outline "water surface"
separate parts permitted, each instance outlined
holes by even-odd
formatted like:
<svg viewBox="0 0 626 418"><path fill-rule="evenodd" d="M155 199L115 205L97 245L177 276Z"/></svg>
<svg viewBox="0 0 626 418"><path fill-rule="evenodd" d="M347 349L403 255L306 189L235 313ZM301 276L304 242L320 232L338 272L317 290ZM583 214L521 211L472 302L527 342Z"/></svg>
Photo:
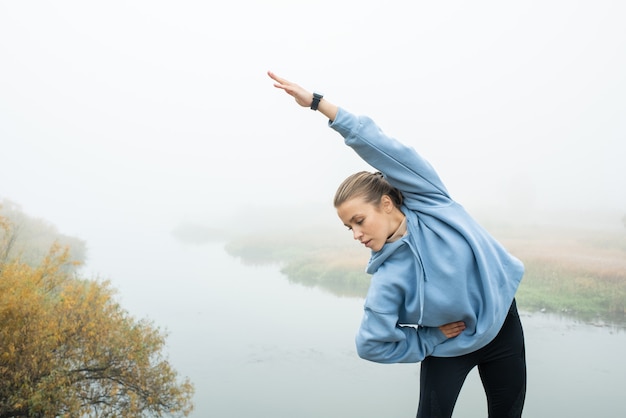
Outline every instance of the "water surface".
<svg viewBox="0 0 626 418"><path fill-rule="evenodd" d="M106 272L120 291L122 305L137 317L148 317L169 331L168 348L170 359L176 369L194 382L196 389L194 418L222 418L251 416L278 418L335 418L357 417L370 418L413 417L417 408L419 364L380 365L359 359L354 349L354 336L360 322L363 300L338 297L324 291L289 283L276 266L247 266L226 254L222 244L185 246L164 235L155 234L149 247L144 247L130 258L112 252L91 264ZM521 311L526 337L529 380L525 416L536 418L626 417L626 406L621 400L625 391L626 363L622 358L626 345L626 333L616 329L588 325L566 318L538 313L531 314ZM454 416L460 418L486 417L485 399L477 373L472 371L463 389Z"/></svg>

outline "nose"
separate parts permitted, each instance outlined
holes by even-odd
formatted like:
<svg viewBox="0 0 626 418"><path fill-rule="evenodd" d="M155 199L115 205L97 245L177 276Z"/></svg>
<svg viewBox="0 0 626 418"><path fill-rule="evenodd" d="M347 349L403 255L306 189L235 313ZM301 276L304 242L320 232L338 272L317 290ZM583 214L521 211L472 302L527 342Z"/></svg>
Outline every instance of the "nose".
<svg viewBox="0 0 626 418"><path fill-rule="evenodd" d="M359 229L353 228L353 238L360 241L363 234Z"/></svg>

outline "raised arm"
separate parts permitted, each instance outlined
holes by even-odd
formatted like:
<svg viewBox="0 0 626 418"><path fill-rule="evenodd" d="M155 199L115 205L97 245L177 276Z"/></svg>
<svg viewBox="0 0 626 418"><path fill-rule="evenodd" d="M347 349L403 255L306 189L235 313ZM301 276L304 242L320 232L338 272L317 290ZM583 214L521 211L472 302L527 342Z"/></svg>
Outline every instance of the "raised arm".
<svg viewBox="0 0 626 418"><path fill-rule="evenodd" d="M434 170L413 148L409 147L386 135L370 118L353 115L324 98L318 104L318 110L331 121L330 126L341 134L345 139L346 144L353 148L362 158L373 167L382 172L390 183L401 191L405 197L405 202L408 206L410 199L420 204L435 205L448 204L450 200L447 190ZM294 98L301 107L310 107L313 100L313 94L297 84L280 77L268 70L268 76L275 81L274 86L283 90Z"/></svg>
<svg viewBox="0 0 626 418"><path fill-rule="evenodd" d="M313 94L297 84L280 77L268 70L268 76L275 81L274 86L277 88L282 89L288 94L295 98L296 103L303 107L310 107L313 100ZM338 107L330 102L326 99L322 98L318 106L318 111L327 117L331 121L335 120L338 111Z"/></svg>

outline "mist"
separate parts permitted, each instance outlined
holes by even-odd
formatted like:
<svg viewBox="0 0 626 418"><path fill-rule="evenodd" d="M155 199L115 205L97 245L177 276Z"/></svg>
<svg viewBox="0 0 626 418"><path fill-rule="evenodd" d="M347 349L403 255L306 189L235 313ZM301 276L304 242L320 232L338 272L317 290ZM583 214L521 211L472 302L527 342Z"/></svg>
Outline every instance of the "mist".
<svg viewBox="0 0 626 418"><path fill-rule="evenodd" d="M271 69L355 113L371 115L386 132L413 146L434 165L454 198L475 213L516 222L557 222L620 228L626 210L626 167L623 163L626 133L626 32L622 29L626 6L620 2L532 1L516 4L496 2L355 2L265 0L234 2L25 2L9 1L0 3L0 145L0 196L21 205L24 211L52 222L62 232L86 240L92 255L103 243L149 231L170 231L183 223L220 227L233 220L247 227L267 225L262 215L287 213L281 219L295 229L308 226L316 213L324 220L333 218L331 199L338 183L354 171L368 169L328 126L321 115L295 105L292 99L274 87L265 72Z"/></svg>
<svg viewBox="0 0 626 418"><path fill-rule="evenodd" d="M83 275L111 280L124 307L134 316L146 316L170 332L167 350L177 371L195 381L197 416L414 416L418 393L415 366L384 368L357 359L353 338L362 314L362 300L328 294L324 289L294 284L274 261L261 266L246 264L224 249L233 234L263 231L295 234L306 239L330 230L344 231L331 203L338 183L357 170L369 170L319 113L297 106L291 97L273 87L268 70L295 82L354 113L372 117L385 132L414 147L435 167L452 197L490 229L495 225L513 225L534 238L512 236L512 253L535 257L550 248L558 265L592 264L622 280L623 249L606 248L626 231L626 60L625 1L411 1L335 0L149 1L0 1L0 203L17 213L40 220L49 237L60 235L86 252ZM539 313L524 313L529 365L528 413L532 416L582 416L623 411L622 393L624 333L598 324L589 325ZM462 416L486 416L483 388L475 373L458 402ZM563 236L532 235L543 227ZM579 360L600 350L604 354L586 363ZM595 230L589 235L565 234L570 230ZM358 246L345 231L346 244Z"/></svg>

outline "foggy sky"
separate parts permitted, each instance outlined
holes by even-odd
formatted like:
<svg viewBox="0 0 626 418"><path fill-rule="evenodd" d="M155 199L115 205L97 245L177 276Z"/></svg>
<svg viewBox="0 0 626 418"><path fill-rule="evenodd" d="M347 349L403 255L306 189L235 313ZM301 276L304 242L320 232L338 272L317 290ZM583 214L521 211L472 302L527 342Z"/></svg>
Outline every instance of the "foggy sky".
<svg viewBox="0 0 626 418"><path fill-rule="evenodd" d="M78 236L97 248L100 233L126 236L141 226L169 230L182 221L217 223L228 214L243 213L242 222L263 223L255 214L262 207L329 205L337 184L355 170L368 169L327 125L322 115L296 106L292 99L273 87L265 72L271 69L351 111L373 117L386 132L414 146L435 166L454 198L471 209L526 215L555 210L575 213L602 210L620 215L626 214L626 77L626 3L619 1L433 2L413 1L311 1L247 0L235 2L175 1L8 1L0 2L0 196L20 204L27 213L51 221L65 234ZM306 226L307 218L295 211L291 224Z"/></svg>

